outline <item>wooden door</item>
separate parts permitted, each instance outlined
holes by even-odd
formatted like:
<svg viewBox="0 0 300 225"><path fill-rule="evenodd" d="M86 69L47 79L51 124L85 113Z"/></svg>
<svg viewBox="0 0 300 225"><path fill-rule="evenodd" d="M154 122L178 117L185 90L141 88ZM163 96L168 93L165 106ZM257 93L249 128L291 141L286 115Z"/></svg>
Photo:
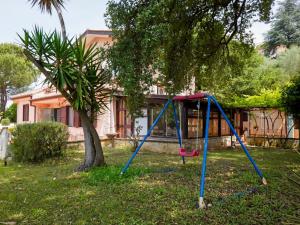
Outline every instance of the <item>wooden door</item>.
<svg viewBox="0 0 300 225"><path fill-rule="evenodd" d="M117 137L121 138L125 138L131 135L132 131L132 128L130 116L126 114L128 114L126 107L126 102L124 97L120 97L116 98L116 123Z"/></svg>

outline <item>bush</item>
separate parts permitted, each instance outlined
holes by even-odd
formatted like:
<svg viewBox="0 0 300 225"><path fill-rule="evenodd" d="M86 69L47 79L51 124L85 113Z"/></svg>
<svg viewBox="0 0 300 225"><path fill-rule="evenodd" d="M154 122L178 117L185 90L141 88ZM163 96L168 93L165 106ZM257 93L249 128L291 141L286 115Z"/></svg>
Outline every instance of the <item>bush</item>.
<svg viewBox="0 0 300 225"><path fill-rule="evenodd" d="M16 122L17 116L17 104L14 103L8 107L4 113L4 117L10 119L11 122Z"/></svg>
<svg viewBox="0 0 300 225"><path fill-rule="evenodd" d="M27 124L23 124L17 125L15 129L12 134L13 137L11 146L13 158L15 161L26 162L40 162L48 158L54 157L61 156L64 148L66 147L68 138L68 132L67 128L64 124L55 122L38 122L40 123Z"/></svg>
<svg viewBox="0 0 300 225"><path fill-rule="evenodd" d="M10 119L9 118L5 118L1 120L1 125L4 126L9 126L10 124Z"/></svg>

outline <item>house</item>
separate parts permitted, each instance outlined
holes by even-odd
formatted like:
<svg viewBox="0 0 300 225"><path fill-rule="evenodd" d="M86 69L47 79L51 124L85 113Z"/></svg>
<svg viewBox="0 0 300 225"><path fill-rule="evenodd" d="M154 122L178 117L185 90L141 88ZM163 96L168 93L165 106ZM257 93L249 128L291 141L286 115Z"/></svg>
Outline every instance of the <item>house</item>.
<svg viewBox="0 0 300 225"><path fill-rule="evenodd" d="M80 120L78 113L71 108L70 105L60 93L53 88L45 87L39 89L26 92L12 96L10 100L17 104L17 123L28 123L44 121L56 121L61 122L67 125L69 130L70 136L69 141L82 141L84 138ZM103 137L110 133L115 133L115 120L114 113L116 105L116 99L112 98L108 105L109 111L100 116L98 116L94 124L100 136ZM105 47L107 45L112 43L112 32L108 30L86 30L81 36L86 40L86 45L96 44L101 47Z"/></svg>
<svg viewBox="0 0 300 225"><path fill-rule="evenodd" d="M140 135L145 135L148 129L151 125L168 99L163 87L157 86L152 86L150 95L146 99L145 105L142 109L143 115L133 121L128 114L126 103L126 99L121 90L109 99L108 110L103 114L97 116L94 125L101 139L105 140L115 134L117 143L128 143L127 137L135 133L136 127L141 127ZM53 88L46 87L15 95L10 98L17 104L17 123L29 123L43 121L56 121L61 122L67 125L69 130L70 136L69 141L82 141L84 138L79 116L72 108L62 95ZM288 137L292 138L299 137L299 130L294 128L288 129L291 125L291 121L288 116L274 108L268 119L268 110L262 109L244 110L246 109L225 109L225 111L232 122L237 132L241 135L248 131L249 141L256 140L263 137L278 138ZM206 108L207 104L205 100L200 101L200 109L197 108L197 102L182 102L177 105L183 139L185 144L191 148L195 148L198 142L202 148L203 140ZM145 146L147 149L147 144L158 151L177 152L177 143L175 126L171 107L155 127ZM209 130L210 142L210 147L230 146L234 140L228 126L218 110L212 105ZM86 30L81 37L85 38L87 45L96 44L103 47L113 42L111 31L105 30ZM187 95L193 93L193 85L190 90L185 91L182 95ZM266 139L261 142L265 143Z"/></svg>

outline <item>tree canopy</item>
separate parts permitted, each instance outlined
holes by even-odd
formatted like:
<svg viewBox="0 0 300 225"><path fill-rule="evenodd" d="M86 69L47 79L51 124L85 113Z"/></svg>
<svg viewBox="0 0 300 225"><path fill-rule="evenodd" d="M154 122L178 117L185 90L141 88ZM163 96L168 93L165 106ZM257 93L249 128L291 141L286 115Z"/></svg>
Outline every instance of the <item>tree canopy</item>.
<svg viewBox="0 0 300 225"><path fill-rule="evenodd" d="M281 99L281 103L287 112L291 114L295 117L300 118L300 47L296 46L293 46L278 58L278 66L282 69L284 73L287 77L287 81L284 83L286 84L282 91Z"/></svg>
<svg viewBox="0 0 300 225"><path fill-rule="evenodd" d="M278 66L278 60L272 60L261 55L255 49L249 57L245 57L243 61L244 65L237 67L242 68L241 71L235 72L232 70L224 70L222 76L228 78L221 82L217 79L219 76L212 75L215 81L214 83L208 79L207 85L203 88L211 91L224 104L228 107L240 107L244 108L259 107L280 107L280 91L290 79L289 75L283 72L282 68Z"/></svg>
<svg viewBox="0 0 300 225"><path fill-rule="evenodd" d="M144 94L149 93L149 89L152 84L159 84L164 86L170 95L178 93L188 88L192 80L196 81L198 87L202 89L204 81L216 73L216 77L210 82L225 81L222 70L228 68L237 72L242 68L236 65L244 65L240 58L230 52L239 52L246 55L251 48L252 40L248 30L254 17L258 16L261 20L268 21L272 0L260 0L248 1L230 0L226 1L164 0L156 1L110 0L108 4L106 17L108 27L112 29L114 38L117 40L110 50L110 64L125 92L128 96L129 109L132 114L143 104Z"/></svg>
<svg viewBox="0 0 300 225"><path fill-rule="evenodd" d="M279 55L276 61L277 62L277 66L282 69L289 79L292 79L300 75L300 47L298 46L292 46L283 53Z"/></svg>
<svg viewBox="0 0 300 225"><path fill-rule="evenodd" d="M0 111L3 113L5 110L7 99L9 94L15 93L21 88L25 87L29 85L37 78L38 72L31 62L27 60L20 47L16 45L7 43L2 43L0 46L0 94L1 98L0 105L1 103Z"/></svg>
<svg viewBox="0 0 300 225"><path fill-rule="evenodd" d="M9 122L15 122L13 123L17 122L17 104L14 103L10 105L5 112L3 117L6 118L7 118L11 121Z"/></svg>
<svg viewBox="0 0 300 225"><path fill-rule="evenodd" d="M299 1L295 0L284 0L283 2L279 2L279 8L271 24L271 29L267 33L265 37L266 50L269 53L277 47L277 46L282 45L289 47L293 45L300 45L300 6Z"/></svg>
<svg viewBox="0 0 300 225"><path fill-rule="evenodd" d="M294 78L290 84L283 90L282 95L282 104L288 113L292 114L294 117L299 118L300 118L300 76Z"/></svg>
<svg viewBox="0 0 300 225"><path fill-rule="evenodd" d="M62 13L62 9L64 8L65 0L29 0L27 1L31 2L32 6L33 7L37 5L39 5L38 6L42 12L46 12L52 15L53 8L56 10L60 23L62 34L62 35L65 40L67 36L66 33L66 29L64 19Z"/></svg>
<svg viewBox="0 0 300 225"><path fill-rule="evenodd" d="M247 87L251 91L247 93L248 92L241 93L243 95L233 95L233 101L229 102L229 105L236 107L269 107L284 108L289 100L288 106L291 104L292 99L297 99L297 97L287 98L287 92L297 84L297 80L300 74L300 47L296 46L292 46L283 53L279 55L276 59L271 59L266 57L258 56L263 60L259 63L256 59L257 64L253 67L250 63L248 68L244 70L242 75L238 77L238 80L245 81L239 85L231 85L231 87L236 87L237 90L232 90L232 93L239 93L238 90ZM293 96L293 90L289 95Z"/></svg>

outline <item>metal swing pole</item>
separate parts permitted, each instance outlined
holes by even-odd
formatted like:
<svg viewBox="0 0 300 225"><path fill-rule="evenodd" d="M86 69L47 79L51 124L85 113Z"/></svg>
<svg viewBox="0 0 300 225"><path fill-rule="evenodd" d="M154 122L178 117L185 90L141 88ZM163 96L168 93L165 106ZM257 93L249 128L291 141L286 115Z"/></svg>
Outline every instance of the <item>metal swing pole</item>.
<svg viewBox="0 0 300 225"><path fill-rule="evenodd" d="M205 179L206 167L207 156L208 144L208 140L209 126L210 112L211 102L211 98L209 95L207 98L208 102L206 115L205 134L204 150L202 163L202 167L200 184L199 203L199 208L203 209L204 207L205 209L204 196Z"/></svg>
<svg viewBox="0 0 300 225"><path fill-rule="evenodd" d="M213 101L216 105L220 111L224 119L225 119L231 130L234 134L239 142L242 148L249 160L252 164L255 170L262 180L262 182L265 186L267 183L267 182L265 178L264 178L262 173L251 156L250 155L247 149L241 140L239 136L233 127L228 118L224 112L222 108L219 104L217 100L212 96L211 97Z"/></svg>
<svg viewBox="0 0 300 225"><path fill-rule="evenodd" d="M169 105L172 101L173 100L169 99L166 104L165 104L163 109L162 109L157 117L153 123L150 128L147 132L143 139L136 149L134 153L133 153L131 157L126 164L122 169L121 173L120 173L121 175L125 173L133 160L139 151L146 140L150 135L152 131L156 125L157 124L164 113Z"/></svg>
<svg viewBox="0 0 300 225"><path fill-rule="evenodd" d="M179 124L179 122L178 117L176 112L176 108L173 101L172 102L173 112L175 121L176 129L177 133L178 141L180 148L182 148L182 143L181 130ZM183 164L185 164L185 158L183 155L182 158Z"/></svg>

